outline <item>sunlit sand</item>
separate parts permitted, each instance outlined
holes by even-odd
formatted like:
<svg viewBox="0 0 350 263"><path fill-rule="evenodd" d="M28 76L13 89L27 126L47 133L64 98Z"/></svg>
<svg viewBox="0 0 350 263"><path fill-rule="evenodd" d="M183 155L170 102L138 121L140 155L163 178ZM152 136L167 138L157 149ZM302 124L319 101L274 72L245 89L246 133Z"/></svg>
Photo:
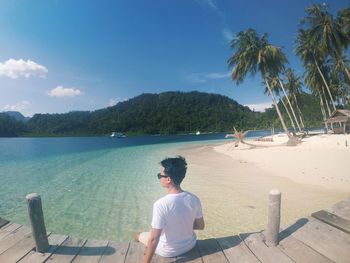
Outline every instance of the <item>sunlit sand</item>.
<svg viewBox="0 0 350 263"><path fill-rule="evenodd" d="M226 236L244 232L258 231L266 228L267 216L267 198L269 190L276 188L282 191L282 211L281 226L289 224L301 217L305 217L313 212L320 210L350 195L350 174L347 169L350 158L350 135L318 135L308 138L304 138L302 143L295 147L283 146L288 139L284 136L275 136L272 142L266 142L248 141L248 143L264 147L254 147L245 143L235 147L233 142L212 146L206 146L184 149L179 153L185 156L189 164L188 176L184 182L184 188L195 193L201 198L207 226L205 231L199 233L199 237Z"/></svg>

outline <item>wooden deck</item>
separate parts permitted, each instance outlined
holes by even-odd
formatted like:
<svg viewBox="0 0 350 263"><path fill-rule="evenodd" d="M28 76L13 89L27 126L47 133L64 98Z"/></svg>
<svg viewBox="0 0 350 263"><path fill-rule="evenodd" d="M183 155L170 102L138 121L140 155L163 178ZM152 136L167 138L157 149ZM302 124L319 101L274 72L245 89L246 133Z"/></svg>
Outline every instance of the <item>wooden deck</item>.
<svg viewBox="0 0 350 263"><path fill-rule="evenodd" d="M152 262L164 263L169 262L213 262L217 263L226 262L309 262L350 262L350 197L327 209L314 213L309 217L299 219L293 224L282 229L279 235L279 245L275 247L267 247L264 241L264 231L203 240L198 241L196 247L184 255L174 258L163 258L155 256ZM94 262L137 263L142 261L145 248L141 243L135 242L123 243L101 240L88 240L62 235L52 234L48 235L50 247L48 252L43 254L35 252L34 244L30 228L10 222L0 218L0 262L8 263L15 262Z"/></svg>

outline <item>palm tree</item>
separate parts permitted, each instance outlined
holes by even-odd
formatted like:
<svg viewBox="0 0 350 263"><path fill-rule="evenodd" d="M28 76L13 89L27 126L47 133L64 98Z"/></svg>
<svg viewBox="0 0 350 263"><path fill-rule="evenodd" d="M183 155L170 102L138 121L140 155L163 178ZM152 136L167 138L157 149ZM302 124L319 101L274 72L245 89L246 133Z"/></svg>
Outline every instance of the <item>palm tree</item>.
<svg viewBox="0 0 350 263"><path fill-rule="evenodd" d="M340 26L342 30L344 35L347 37L348 43L349 45L350 37L350 6L348 6L348 7L338 11L337 21L335 22L339 23Z"/></svg>
<svg viewBox="0 0 350 263"><path fill-rule="evenodd" d="M350 81L350 72L349 68L347 64L343 59L343 55L349 43L349 40L348 36L341 25L340 21L335 20L328 10L328 6L324 4L322 5L317 4L311 6L305 10L307 15L302 21L302 25L307 27L308 31L308 38L318 46L320 47L321 53L324 58L325 58L329 55L339 62L347 76ZM347 12L343 12L343 19L347 18L346 17Z"/></svg>
<svg viewBox="0 0 350 263"><path fill-rule="evenodd" d="M269 79L271 88L274 93L278 96L280 97L280 101L281 101L284 107L289 118L294 131L296 131L296 127L295 126L294 121L285 102L280 94L281 89L282 91L282 85L281 87L280 81L278 77L274 77ZM283 91L286 97L286 95L284 89L283 90ZM267 88L265 91L266 94L266 90L268 92Z"/></svg>
<svg viewBox="0 0 350 263"><path fill-rule="evenodd" d="M265 83L277 112L283 128L288 137L292 138L285 124L284 120L280 111L273 93L267 79L270 76L275 76L283 70L286 62L287 64L287 58L280 48L274 46L269 43L267 33L259 37L254 29L248 29L248 30L239 32L234 40L231 41L230 47L234 49L235 53L228 59L228 66L233 69L232 74L232 78L238 84L242 83L247 74L255 75L259 71Z"/></svg>
<svg viewBox="0 0 350 263"><path fill-rule="evenodd" d="M334 110L336 110L335 103L324 73L321 69L321 67L324 68L325 60L320 47L316 45L315 41L309 38L309 31L304 30L300 28L297 38L296 43L296 47L295 52L301 59L307 71L316 69L324 84L328 92L331 102L333 106Z"/></svg>
<svg viewBox="0 0 350 263"><path fill-rule="evenodd" d="M286 70L285 75L286 79L286 83L285 87L288 93L291 98L292 104L294 104L298 112L300 123L303 129L305 129L305 125L304 125L302 117L302 113L299 106L297 100L297 96L301 95L302 89L302 83L300 77L295 74L293 70L290 68Z"/></svg>

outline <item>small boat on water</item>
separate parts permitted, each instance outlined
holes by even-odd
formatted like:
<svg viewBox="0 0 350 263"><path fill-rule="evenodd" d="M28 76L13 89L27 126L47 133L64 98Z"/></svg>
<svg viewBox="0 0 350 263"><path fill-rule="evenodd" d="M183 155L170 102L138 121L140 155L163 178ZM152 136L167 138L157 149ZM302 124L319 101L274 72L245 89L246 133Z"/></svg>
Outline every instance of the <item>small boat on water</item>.
<svg viewBox="0 0 350 263"><path fill-rule="evenodd" d="M111 132L113 133L109 136L112 138L124 138L128 136L123 133L117 132Z"/></svg>
<svg viewBox="0 0 350 263"><path fill-rule="evenodd" d="M196 135L200 135L201 134L199 130L198 132L197 130Z"/></svg>

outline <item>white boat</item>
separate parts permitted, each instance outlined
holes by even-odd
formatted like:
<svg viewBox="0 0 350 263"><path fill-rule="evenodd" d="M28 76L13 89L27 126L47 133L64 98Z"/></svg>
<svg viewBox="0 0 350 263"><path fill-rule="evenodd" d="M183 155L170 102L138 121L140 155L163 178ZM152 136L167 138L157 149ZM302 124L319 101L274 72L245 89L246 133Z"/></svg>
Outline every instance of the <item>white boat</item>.
<svg viewBox="0 0 350 263"><path fill-rule="evenodd" d="M201 134L199 130L198 132L197 130L196 135L200 135Z"/></svg>
<svg viewBox="0 0 350 263"><path fill-rule="evenodd" d="M124 134L119 132L111 132L113 133L109 136L112 138L124 138L128 136Z"/></svg>

